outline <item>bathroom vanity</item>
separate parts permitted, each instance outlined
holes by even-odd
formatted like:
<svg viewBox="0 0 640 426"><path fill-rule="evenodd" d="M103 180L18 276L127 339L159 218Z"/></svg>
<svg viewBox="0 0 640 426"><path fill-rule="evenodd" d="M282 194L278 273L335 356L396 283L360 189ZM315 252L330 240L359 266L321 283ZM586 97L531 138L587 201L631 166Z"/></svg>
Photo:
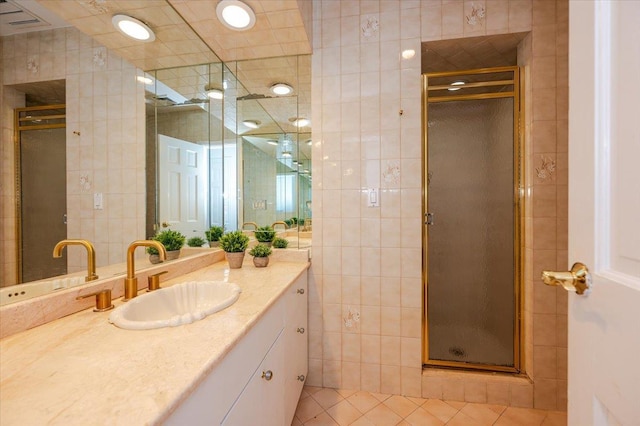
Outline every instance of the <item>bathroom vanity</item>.
<svg viewBox="0 0 640 426"><path fill-rule="evenodd" d="M186 281L223 280L228 272L228 281L238 284L243 291L234 305L191 324L150 330L127 330L118 328L107 321L110 311L97 313L88 309L0 340L0 417L3 425L46 424L167 424L282 425L291 423L307 372L307 262L285 261L274 261L266 268L256 268L246 262L242 269L227 270L227 262L219 262L163 283L163 287ZM126 302L116 299L116 307Z"/></svg>

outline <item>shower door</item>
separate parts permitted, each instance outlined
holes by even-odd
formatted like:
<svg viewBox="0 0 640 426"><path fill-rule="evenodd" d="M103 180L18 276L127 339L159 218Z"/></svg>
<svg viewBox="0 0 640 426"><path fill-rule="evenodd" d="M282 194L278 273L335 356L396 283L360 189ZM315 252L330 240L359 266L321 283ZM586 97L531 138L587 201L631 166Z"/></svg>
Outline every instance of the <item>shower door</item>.
<svg viewBox="0 0 640 426"><path fill-rule="evenodd" d="M426 300L425 361L427 365L508 371L517 371L519 354L518 293L520 282L519 272L518 113L518 68L482 70L424 75L427 91L425 109L426 138L425 152L425 174Z"/></svg>

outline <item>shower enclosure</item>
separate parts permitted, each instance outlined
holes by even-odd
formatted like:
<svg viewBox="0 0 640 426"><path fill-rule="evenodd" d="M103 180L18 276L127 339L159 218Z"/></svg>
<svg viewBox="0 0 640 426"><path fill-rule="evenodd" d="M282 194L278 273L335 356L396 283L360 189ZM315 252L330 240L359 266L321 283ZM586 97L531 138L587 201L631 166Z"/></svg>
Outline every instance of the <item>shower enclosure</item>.
<svg viewBox="0 0 640 426"><path fill-rule="evenodd" d="M519 371L520 347L520 234L519 71L516 66L459 72L431 73L423 75L425 150L425 227L425 334L424 363L429 366L452 367L515 372Z"/></svg>
<svg viewBox="0 0 640 426"><path fill-rule="evenodd" d="M14 113L16 136L16 190L19 195L16 212L17 224L18 264L16 282L20 283L67 274L66 249L61 258L53 258L52 251L57 242L67 237L66 214L66 143L65 104L17 108Z"/></svg>

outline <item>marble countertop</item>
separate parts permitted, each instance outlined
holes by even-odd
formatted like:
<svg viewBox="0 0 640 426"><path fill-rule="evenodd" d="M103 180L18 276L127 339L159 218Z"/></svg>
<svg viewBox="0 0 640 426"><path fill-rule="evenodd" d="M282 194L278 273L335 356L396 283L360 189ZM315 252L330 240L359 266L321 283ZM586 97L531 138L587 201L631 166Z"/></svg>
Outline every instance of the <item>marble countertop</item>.
<svg viewBox="0 0 640 426"><path fill-rule="evenodd" d="M0 340L0 422L4 425L62 424L66 425L109 424L137 425L161 423L176 409L280 296L308 267L308 262L272 261L267 268L256 268L246 261L242 269L230 269L228 281L238 284L242 289L239 300L233 305L200 321L178 327L136 331L119 329L106 320L112 311L97 313L89 309L13 335ZM190 280L223 280L228 264L223 261L165 282L163 286ZM126 302L118 299L113 302L116 307Z"/></svg>

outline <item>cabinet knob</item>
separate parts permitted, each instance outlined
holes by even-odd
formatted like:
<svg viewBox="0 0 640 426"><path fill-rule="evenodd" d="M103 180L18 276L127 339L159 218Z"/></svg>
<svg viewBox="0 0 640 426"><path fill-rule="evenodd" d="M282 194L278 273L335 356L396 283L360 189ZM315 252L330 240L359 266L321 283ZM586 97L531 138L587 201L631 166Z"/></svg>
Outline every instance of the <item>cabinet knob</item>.
<svg viewBox="0 0 640 426"><path fill-rule="evenodd" d="M304 382L305 380L305 375L299 375L297 378L298 381Z"/></svg>
<svg viewBox="0 0 640 426"><path fill-rule="evenodd" d="M304 328L300 327L301 328L297 328L297 332L301 334L304 334L305 330Z"/></svg>
<svg viewBox="0 0 640 426"><path fill-rule="evenodd" d="M297 288L297 293L300 294L304 294L305 292L306 291L302 288L298 289Z"/></svg>
<svg viewBox="0 0 640 426"><path fill-rule="evenodd" d="M262 377L262 378L268 381L270 381L273 377L273 373L271 370L267 370L265 373L263 370Z"/></svg>

